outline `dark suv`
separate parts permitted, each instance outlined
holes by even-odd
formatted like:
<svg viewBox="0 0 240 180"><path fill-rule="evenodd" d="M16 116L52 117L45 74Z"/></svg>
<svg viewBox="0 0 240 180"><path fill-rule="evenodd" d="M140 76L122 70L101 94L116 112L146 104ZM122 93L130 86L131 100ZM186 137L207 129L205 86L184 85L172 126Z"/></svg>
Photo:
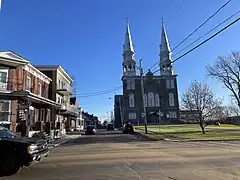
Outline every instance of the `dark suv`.
<svg viewBox="0 0 240 180"><path fill-rule="evenodd" d="M96 132L96 130L94 126L87 126L85 133L87 135L94 135Z"/></svg>
<svg viewBox="0 0 240 180"><path fill-rule="evenodd" d="M108 123L107 128L106 130L109 131L114 131L114 125L113 124L109 124Z"/></svg>
<svg viewBox="0 0 240 180"><path fill-rule="evenodd" d="M123 127L123 133L130 134L134 134L135 133L135 129L132 124L125 124Z"/></svg>
<svg viewBox="0 0 240 180"><path fill-rule="evenodd" d="M0 127L0 163L0 176L8 175L12 175L18 172L20 168L24 166L28 166L39 161L48 156L49 151L47 142L48 141L37 138L23 137L17 137L14 133L3 127Z"/></svg>

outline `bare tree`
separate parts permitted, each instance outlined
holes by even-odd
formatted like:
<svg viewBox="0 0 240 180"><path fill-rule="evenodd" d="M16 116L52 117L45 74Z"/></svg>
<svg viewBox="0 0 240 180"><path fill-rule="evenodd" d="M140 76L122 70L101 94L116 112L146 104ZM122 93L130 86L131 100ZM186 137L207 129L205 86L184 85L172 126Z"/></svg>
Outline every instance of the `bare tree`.
<svg viewBox="0 0 240 180"><path fill-rule="evenodd" d="M76 86L76 80L74 76L71 77L73 81L71 84L72 94L74 96L76 96L76 90L77 86L76 88L77 84Z"/></svg>
<svg viewBox="0 0 240 180"><path fill-rule="evenodd" d="M240 108L240 53L238 52L232 52L230 55L226 56L219 56L214 65L207 66L207 72L208 76L215 78L221 82L222 82L224 86L228 88L236 102L237 102L238 107Z"/></svg>
<svg viewBox="0 0 240 180"><path fill-rule="evenodd" d="M240 113L238 105L235 104L237 103L232 102L231 105L227 106L228 110L228 116L240 116Z"/></svg>
<svg viewBox="0 0 240 180"><path fill-rule="evenodd" d="M205 134L205 127L208 125L204 122L211 117L215 114L217 109L221 106L221 102L220 99L216 98L215 96L207 84L202 83L195 81L193 81L190 85L189 89L182 95L182 106L186 109L191 111L195 110L198 112L198 116L196 117L199 121L199 124L201 128L203 134Z"/></svg>

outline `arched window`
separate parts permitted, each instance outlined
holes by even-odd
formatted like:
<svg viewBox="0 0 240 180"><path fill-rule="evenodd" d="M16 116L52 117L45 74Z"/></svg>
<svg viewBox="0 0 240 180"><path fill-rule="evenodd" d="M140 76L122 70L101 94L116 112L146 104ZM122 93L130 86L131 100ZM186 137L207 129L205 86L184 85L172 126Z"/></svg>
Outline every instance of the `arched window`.
<svg viewBox="0 0 240 180"><path fill-rule="evenodd" d="M169 93L169 106L174 106L175 105L174 100L174 94L173 93Z"/></svg>
<svg viewBox="0 0 240 180"><path fill-rule="evenodd" d="M135 107L134 94L129 94L129 107Z"/></svg>
<svg viewBox="0 0 240 180"><path fill-rule="evenodd" d="M147 96L148 95L144 94L143 99L144 107L147 107Z"/></svg>
<svg viewBox="0 0 240 180"><path fill-rule="evenodd" d="M148 95L148 106L150 107L154 107L155 106L154 99L154 94L151 92L149 92Z"/></svg>
<svg viewBox="0 0 240 180"><path fill-rule="evenodd" d="M124 68L124 72L128 71L127 70L127 66L125 64Z"/></svg>
<svg viewBox="0 0 240 180"><path fill-rule="evenodd" d="M159 94L155 94L155 103L156 107L160 107L160 101Z"/></svg>
<svg viewBox="0 0 240 180"><path fill-rule="evenodd" d="M128 67L130 72L131 70L132 72L132 66L130 65Z"/></svg>

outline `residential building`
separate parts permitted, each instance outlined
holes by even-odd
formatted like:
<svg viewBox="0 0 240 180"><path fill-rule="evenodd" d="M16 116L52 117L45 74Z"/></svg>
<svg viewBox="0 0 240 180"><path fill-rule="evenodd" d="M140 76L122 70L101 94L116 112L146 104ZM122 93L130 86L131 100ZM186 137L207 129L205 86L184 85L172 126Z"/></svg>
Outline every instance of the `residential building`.
<svg viewBox="0 0 240 180"><path fill-rule="evenodd" d="M95 126L95 128L97 128L98 122L98 117L97 117L92 114L90 114L87 112L82 111L82 116L84 120L84 128L86 128L88 126Z"/></svg>
<svg viewBox="0 0 240 180"><path fill-rule="evenodd" d="M82 110L83 112L82 108L79 107L78 110L79 113L77 119L77 124L75 125L79 126L79 127L82 131L84 128L84 121L82 113Z"/></svg>
<svg viewBox="0 0 240 180"><path fill-rule="evenodd" d="M58 110L53 110L52 117L51 115L51 120L54 121L55 132L61 132L61 134L66 134L66 131L71 131L71 129L74 129L76 125L76 121L79 113L78 110L78 105L76 97L73 96L71 85L73 81L71 77L69 75L61 66L57 65L51 65L53 66L47 65L43 66L37 65L38 66L34 66L47 76L52 79L52 80L49 87L49 98L53 101L60 104L61 106L62 107Z"/></svg>
<svg viewBox="0 0 240 180"><path fill-rule="evenodd" d="M140 124L144 124L144 107L146 108L146 112L147 120L148 124L159 124L159 119L158 114L160 115L162 123L173 123L179 120L179 105L178 96L177 79L177 75L174 74L173 69L171 57L171 52L164 24L162 22L162 30L160 50L160 57L159 64L160 74L158 75L154 74L149 70L147 74L144 74L143 79L144 94L142 97L141 82L141 76L137 72L137 68L136 64L135 53L128 21L126 25L125 41L123 47L123 61L122 65L123 73L122 77L123 89L123 113L122 111L124 123L131 123L136 125Z"/></svg>
<svg viewBox="0 0 240 180"><path fill-rule="evenodd" d="M0 118L1 124L9 124L9 127L12 131L21 133L22 136L28 136L33 131L44 131L50 133L51 126L50 117L52 113L52 110L56 110L60 108L59 104L53 101L48 99L49 84L52 80L33 66L29 61L13 52L0 52Z"/></svg>

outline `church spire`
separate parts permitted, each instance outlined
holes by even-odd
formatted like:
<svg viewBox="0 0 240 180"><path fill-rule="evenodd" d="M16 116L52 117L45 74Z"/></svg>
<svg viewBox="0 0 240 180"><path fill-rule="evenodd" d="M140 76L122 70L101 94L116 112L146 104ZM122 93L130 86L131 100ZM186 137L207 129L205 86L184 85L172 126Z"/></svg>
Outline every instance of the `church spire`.
<svg viewBox="0 0 240 180"><path fill-rule="evenodd" d="M162 18L162 32L161 39L160 52L166 52L170 53L171 49L170 51L170 47L166 32L165 26Z"/></svg>
<svg viewBox="0 0 240 180"><path fill-rule="evenodd" d="M136 63L135 58L133 45L131 37L129 25L128 20L128 18L126 24L125 41L123 47L123 75L126 76L135 76L136 74Z"/></svg>
<svg viewBox="0 0 240 180"><path fill-rule="evenodd" d="M162 18L162 32L161 37L160 54L160 71L161 75L173 75L172 63L171 56L171 51L167 35L164 23Z"/></svg>
<svg viewBox="0 0 240 180"><path fill-rule="evenodd" d="M127 18L126 25L125 39L124 46L124 52L130 52L134 53L134 50L131 36L129 24L128 20Z"/></svg>

